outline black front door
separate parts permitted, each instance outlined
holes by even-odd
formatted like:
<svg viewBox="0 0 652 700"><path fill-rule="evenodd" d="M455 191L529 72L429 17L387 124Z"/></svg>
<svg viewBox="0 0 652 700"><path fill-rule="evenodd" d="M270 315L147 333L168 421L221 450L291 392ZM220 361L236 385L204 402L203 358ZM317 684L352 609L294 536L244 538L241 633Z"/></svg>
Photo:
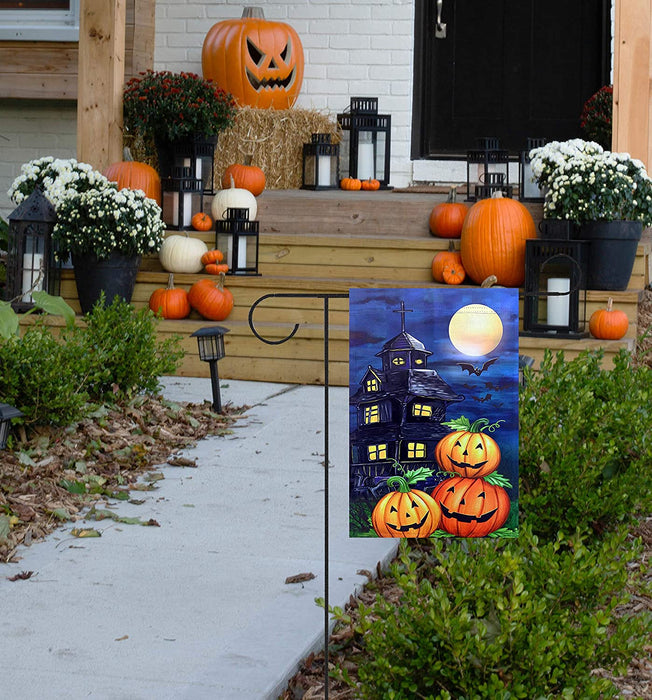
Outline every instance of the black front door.
<svg viewBox="0 0 652 700"><path fill-rule="evenodd" d="M602 86L609 82L610 50L610 0L415 0L415 92L412 158L465 155L468 148L474 148L478 137L499 137L501 148L516 152L524 149L528 137L562 140L581 136L579 121L584 102ZM445 29L437 26L438 11Z"/></svg>

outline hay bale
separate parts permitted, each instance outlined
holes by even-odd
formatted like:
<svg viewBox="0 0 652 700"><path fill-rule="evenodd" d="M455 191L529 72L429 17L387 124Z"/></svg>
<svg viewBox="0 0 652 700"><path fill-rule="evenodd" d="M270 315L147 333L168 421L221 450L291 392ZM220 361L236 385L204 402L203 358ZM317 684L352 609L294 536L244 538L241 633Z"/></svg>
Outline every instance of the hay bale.
<svg viewBox="0 0 652 700"><path fill-rule="evenodd" d="M329 133L333 135L333 142L338 142L340 138L337 122L331 117L315 110L293 108L288 110L259 109L244 107L239 109L233 126L219 135L214 162L216 184L220 182L222 174L228 166L234 163L243 163L246 156L251 156L251 164L260 167L266 174L266 188L271 189L298 189L302 182L302 160L303 144L310 142L312 133Z"/></svg>

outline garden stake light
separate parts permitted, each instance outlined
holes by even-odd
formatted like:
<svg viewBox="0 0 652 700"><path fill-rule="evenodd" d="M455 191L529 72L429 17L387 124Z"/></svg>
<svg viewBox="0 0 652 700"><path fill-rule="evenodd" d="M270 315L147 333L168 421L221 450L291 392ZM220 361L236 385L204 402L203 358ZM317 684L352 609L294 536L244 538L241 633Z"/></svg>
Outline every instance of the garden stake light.
<svg viewBox="0 0 652 700"><path fill-rule="evenodd" d="M213 401L212 408L217 413L221 413L222 409L217 362L225 356L224 335L230 330L221 326L211 326L201 328L191 334L191 337L197 337L198 347L200 360L208 362L210 367L212 395Z"/></svg>
<svg viewBox="0 0 652 700"><path fill-rule="evenodd" d="M24 415L21 411L6 403L0 403L0 450L4 450L6 447L12 419L20 417Z"/></svg>

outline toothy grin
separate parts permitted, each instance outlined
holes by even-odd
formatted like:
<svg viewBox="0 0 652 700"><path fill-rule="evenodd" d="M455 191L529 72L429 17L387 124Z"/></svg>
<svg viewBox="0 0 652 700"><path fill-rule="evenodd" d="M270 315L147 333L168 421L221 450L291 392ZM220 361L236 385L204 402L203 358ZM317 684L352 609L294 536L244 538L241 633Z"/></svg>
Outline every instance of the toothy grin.
<svg viewBox="0 0 652 700"><path fill-rule="evenodd" d="M482 523L489 521L497 511L497 508L490 511L480 516L473 516L451 511L442 503L440 503L443 515L448 518L454 519L460 522L469 523L473 522Z"/></svg>
<svg viewBox="0 0 652 700"><path fill-rule="evenodd" d="M429 514L430 513L426 512L421 521L413 524L400 526L394 525L390 523L386 523L387 527L399 532L406 532L413 529L417 530L422 527L426 522Z"/></svg>
<svg viewBox="0 0 652 700"><path fill-rule="evenodd" d="M294 81L295 75L295 69L293 68L286 78L264 78L260 80L253 75L249 69L246 69L246 74L249 81L253 88L257 91L265 89L271 90L276 89L288 89Z"/></svg>

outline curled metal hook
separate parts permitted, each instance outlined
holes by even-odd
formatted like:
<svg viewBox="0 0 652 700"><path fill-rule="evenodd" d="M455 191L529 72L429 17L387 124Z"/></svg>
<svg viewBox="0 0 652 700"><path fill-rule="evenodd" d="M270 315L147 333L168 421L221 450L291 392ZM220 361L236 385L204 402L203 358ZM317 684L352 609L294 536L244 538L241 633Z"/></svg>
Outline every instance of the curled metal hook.
<svg viewBox="0 0 652 700"><path fill-rule="evenodd" d="M272 345L279 345L284 343L291 339L298 331L300 324L296 323L288 336L278 340L273 340L263 337L256 329L253 320L254 311L260 303L269 298L315 298L319 299L342 298L348 298L348 293L332 294L296 293L269 293L258 298L252 305L249 311L248 318L249 325L252 332L258 339L265 343Z"/></svg>

